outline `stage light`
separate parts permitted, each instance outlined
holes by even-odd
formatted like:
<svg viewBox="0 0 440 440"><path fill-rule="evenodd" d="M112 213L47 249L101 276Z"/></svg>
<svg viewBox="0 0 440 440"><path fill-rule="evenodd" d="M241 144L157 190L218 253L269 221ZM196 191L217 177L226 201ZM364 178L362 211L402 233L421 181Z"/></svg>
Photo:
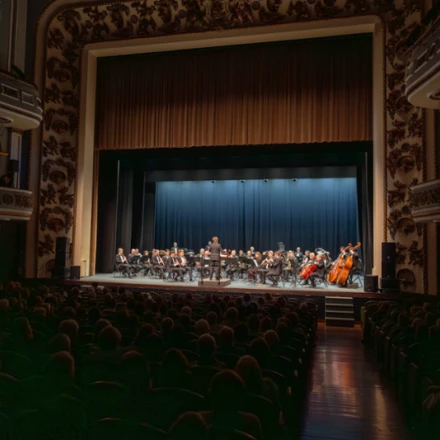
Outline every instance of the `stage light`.
<svg viewBox="0 0 440 440"><path fill-rule="evenodd" d="M268 179L266 179L263 181L267 183L268 181Z"/></svg>

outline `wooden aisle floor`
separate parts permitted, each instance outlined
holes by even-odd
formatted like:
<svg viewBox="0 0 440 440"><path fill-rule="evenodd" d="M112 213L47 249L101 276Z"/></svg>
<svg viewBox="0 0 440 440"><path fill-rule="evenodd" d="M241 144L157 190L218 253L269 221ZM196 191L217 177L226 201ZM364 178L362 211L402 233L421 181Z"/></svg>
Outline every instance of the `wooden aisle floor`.
<svg viewBox="0 0 440 440"><path fill-rule="evenodd" d="M414 440L412 433L405 423L390 385L383 381L368 353L361 342L361 327L349 328L326 327L321 323L318 330L318 338L315 349L310 383L300 440Z"/></svg>

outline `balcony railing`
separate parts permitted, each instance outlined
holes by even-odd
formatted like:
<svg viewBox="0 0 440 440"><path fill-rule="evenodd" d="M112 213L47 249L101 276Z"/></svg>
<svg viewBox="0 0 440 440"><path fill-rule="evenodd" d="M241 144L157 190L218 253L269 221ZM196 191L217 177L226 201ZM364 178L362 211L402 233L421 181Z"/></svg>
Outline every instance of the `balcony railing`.
<svg viewBox="0 0 440 440"><path fill-rule="evenodd" d="M27 190L16 189L0 187L0 220L22 220L26 221L30 219L33 209L33 205L32 192Z"/></svg>
<svg viewBox="0 0 440 440"><path fill-rule="evenodd" d="M431 10L427 15L429 19L424 19L424 24L415 29L409 39L411 44L406 54L407 62L407 66L405 74L406 90L406 94L408 99L412 104L420 107L438 109L440 108L440 12Z"/></svg>
<svg viewBox="0 0 440 440"><path fill-rule="evenodd" d="M41 102L38 91L35 85L17 78L8 72L0 71L0 123L8 127L19 129L24 131L38 127L43 119L43 112Z"/></svg>
<svg viewBox="0 0 440 440"><path fill-rule="evenodd" d="M411 192L410 201L411 212L415 222L440 222L440 179L436 179L413 186L410 188Z"/></svg>

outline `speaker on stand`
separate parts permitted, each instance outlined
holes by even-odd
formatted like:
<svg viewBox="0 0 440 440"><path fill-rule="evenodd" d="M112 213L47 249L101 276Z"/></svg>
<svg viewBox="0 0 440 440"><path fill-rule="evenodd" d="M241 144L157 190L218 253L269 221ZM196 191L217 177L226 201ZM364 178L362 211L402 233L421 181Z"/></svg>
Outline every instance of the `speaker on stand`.
<svg viewBox="0 0 440 440"><path fill-rule="evenodd" d="M379 281L377 275L365 275L364 278L364 290L365 292L374 293L378 292Z"/></svg>
<svg viewBox="0 0 440 440"><path fill-rule="evenodd" d="M380 289L382 293L400 293L400 281L396 275L396 266L397 256L396 243L392 242L382 242L382 276L380 282Z"/></svg>

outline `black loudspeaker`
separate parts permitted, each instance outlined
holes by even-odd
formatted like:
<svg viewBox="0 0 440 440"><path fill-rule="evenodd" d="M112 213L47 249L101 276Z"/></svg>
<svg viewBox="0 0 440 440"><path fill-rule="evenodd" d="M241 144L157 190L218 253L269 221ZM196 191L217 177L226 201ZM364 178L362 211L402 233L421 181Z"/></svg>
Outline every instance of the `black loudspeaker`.
<svg viewBox="0 0 440 440"><path fill-rule="evenodd" d="M396 259L397 255L396 250L396 242L382 242L382 279L396 279Z"/></svg>
<svg viewBox="0 0 440 440"><path fill-rule="evenodd" d="M382 261L382 278L385 279L392 279L396 278L396 261L392 262Z"/></svg>
<svg viewBox="0 0 440 440"><path fill-rule="evenodd" d="M56 238L55 261L55 267L58 268L64 267L67 265L68 259L68 241L67 237L58 237Z"/></svg>
<svg viewBox="0 0 440 440"><path fill-rule="evenodd" d="M80 279L80 266L71 266L70 271L70 278L73 279Z"/></svg>
<svg viewBox="0 0 440 440"><path fill-rule="evenodd" d="M396 293L400 292L400 280L396 278L387 278L389 279L382 278L381 281L380 285L381 289L383 292Z"/></svg>
<svg viewBox="0 0 440 440"><path fill-rule="evenodd" d="M378 292L378 276L376 275L365 275L364 278L364 291L366 292L375 293L373 292Z"/></svg>
<svg viewBox="0 0 440 440"><path fill-rule="evenodd" d="M396 262L397 251L396 250L396 243L394 242L383 242L382 245L382 262Z"/></svg>

